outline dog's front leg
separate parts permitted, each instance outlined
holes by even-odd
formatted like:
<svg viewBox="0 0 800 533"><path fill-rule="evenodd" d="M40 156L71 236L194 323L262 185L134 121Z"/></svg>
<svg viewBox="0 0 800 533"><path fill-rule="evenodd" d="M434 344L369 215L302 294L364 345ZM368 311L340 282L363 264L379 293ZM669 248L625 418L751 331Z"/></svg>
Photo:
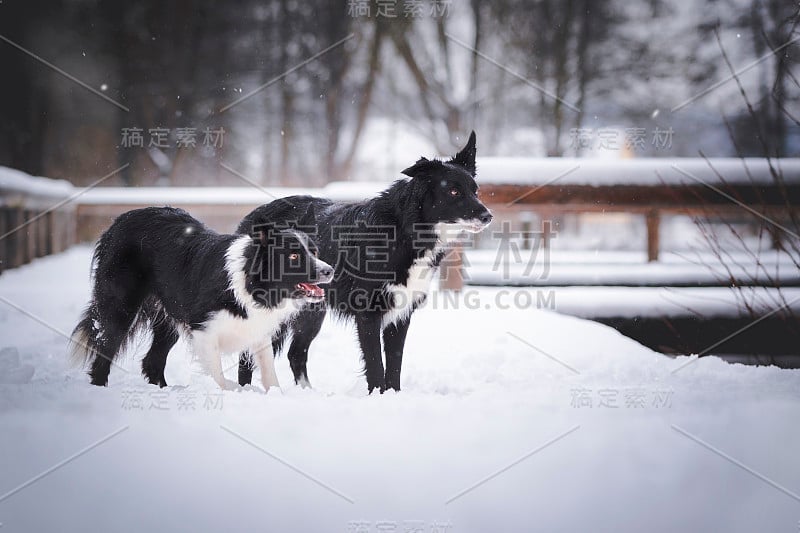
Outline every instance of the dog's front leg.
<svg viewBox="0 0 800 533"><path fill-rule="evenodd" d="M383 331L384 347L386 359L385 387L388 389L400 390L400 381L403 353L406 336L410 322L410 317L389 325Z"/></svg>
<svg viewBox="0 0 800 533"><path fill-rule="evenodd" d="M274 364L274 357L271 340L267 341L254 347L253 353L257 360L260 370L262 384L266 392L269 392L271 387L280 387Z"/></svg>
<svg viewBox="0 0 800 533"><path fill-rule="evenodd" d="M385 389L384 372L382 359L380 335L381 329L381 315L378 313L371 312L369 313L360 313L356 315L356 324L359 341L365 366L365 371L369 393L376 389L383 393Z"/></svg>
<svg viewBox="0 0 800 533"><path fill-rule="evenodd" d="M194 332L192 345L196 355L203 366L209 373L216 383L224 390L228 390L232 388L231 384L225 379L222 364L222 360L217 339L212 335L202 334L201 336Z"/></svg>

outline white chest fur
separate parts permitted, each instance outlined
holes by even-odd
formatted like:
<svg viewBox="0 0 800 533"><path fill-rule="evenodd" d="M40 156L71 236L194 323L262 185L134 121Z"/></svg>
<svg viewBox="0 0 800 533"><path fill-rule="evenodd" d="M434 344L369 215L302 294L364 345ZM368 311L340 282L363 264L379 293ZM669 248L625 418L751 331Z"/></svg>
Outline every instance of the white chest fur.
<svg viewBox="0 0 800 533"><path fill-rule="evenodd" d="M282 324L303 307L305 301L285 298L276 308L262 308L247 291L245 271L247 248L252 245L250 237L244 236L232 241L225 255L225 269L228 275L229 287L236 301L246 312L246 318L235 315L224 309L213 313L205 322L202 329L195 330L191 333L190 344L196 356L223 390L237 385L225 379L221 359L222 353L237 353L247 350L258 359L261 370L262 383L266 390L279 385L275 373L271 342L273 336Z"/></svg>
<svg viewBox="0 0 800 533"><path fill-rule="evenodd" d="M448 244L459 240L466 230L472 232L473 225L465 220L453 223L437 223L435 229L438 239L437 245L422 256L414 261L408 271L408 278L405 284L386 284L386 290L392 295L394 307L383 316L382 327L389 325L408 318L416 306L420 304L427 296L433 278L438 271L438 266L433 266L434 260L445 248Z"/></svg>
<svg viewBox="0 0 800 533"><path fill-rule="evenodd" d="M414 261L408 271L408 277L405 284L387 284L386 289L392 296L393 308L383 315L382 328L408 318L416 306L420 304L427 297L432 279L439 269L432 264L439 251L439 248L425 252L427 253Z"/></svg>
<svg viewBox="0 0 800 533"><path fill-rule="evenodd" d="M282 323L287 320L303 306L301 302L289 299L284 299L279 307L268 309L247 308L248 318L238 317L224 310L216 313L205 323L205 329L193 332L193 343L201 342L214 347L218 353L234 353L252 349L269 342Z"/></svg>

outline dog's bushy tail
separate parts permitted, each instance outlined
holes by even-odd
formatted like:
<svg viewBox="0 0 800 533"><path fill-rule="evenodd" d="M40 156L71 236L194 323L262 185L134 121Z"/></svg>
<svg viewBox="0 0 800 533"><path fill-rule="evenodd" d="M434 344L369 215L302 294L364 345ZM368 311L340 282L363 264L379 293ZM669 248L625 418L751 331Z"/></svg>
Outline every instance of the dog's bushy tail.
<svg viewBox="0 0 800 533"><path fill-rule="evenodd" d="M93 299L82 314L80 320L71 334L68 351L69 359L69 366L77 368L84 368L96 358L101 357L111 362L115 360L119 352L124 350L138 334L156 321L165 319L156 301L149 299L144 302L131 325L122 334L116 341L117 348L112 352L106 340L106 335L103 325L102 312Z"/></svg>
<svg viewBox="0 0 800 533"><path fill-rule="evenodd" d="M95 357L98 349L97 342L98 334L96 330L94 320L92 316L95 310L92 302L83 313L79 322L73 331L70 339L69 350L69 365L75 367L85 367L87 363Z"/></svg>
<svg viewBox="0 0 800 533"><path fill-rule="evenodd" d="M95 245L90 266L90 281L93 285L92 297L71 335L68 352L69 356L68 363L73 367L83 368L96 357L99 349L98 342L102 334L98 311L95 298L96 288L96 272L98 264L106 260L108 244L108 230L102 234Z"/></svg>
<svg viewBox="0 0 800 533"><path fill-rule="evenodd" d="M135 292L130 289L136 282L128 273L119 273L119 266L114 266L113 261L118 252L115 248L114 241L119 235L113 235L125 229L118 221L100 237L95 247L91 265L92 297L72 333L69 345L69 363L75 367L85 367L101 357L111 364L120 351L124 349L141 329L158 314L157 302L150 298L140 301L133 314L120 313L120 293L130 301Z"/></svg>

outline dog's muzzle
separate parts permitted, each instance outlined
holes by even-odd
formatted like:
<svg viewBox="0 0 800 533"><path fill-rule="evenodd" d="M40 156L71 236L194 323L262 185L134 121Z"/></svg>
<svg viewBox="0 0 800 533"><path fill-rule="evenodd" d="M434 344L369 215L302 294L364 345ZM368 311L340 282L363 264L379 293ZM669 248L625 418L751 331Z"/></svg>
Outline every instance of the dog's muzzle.
<svg viewBox="0 0 800 533"><path fill-rule="evenodd" d="M316 259L314 267L315 269L313 282L299 283L295 285L295 289L300 297L306 298L315 301L321 301L325 296L325 290L318 285L328 284L333 280L334 274L334 269L326 263Z"/></svg>
<svg viewBox="0 0 800 533"><path fill-rule="evenodd" d="M318 284L325 284L329 283L333 280L334 276L334 268L329 265L323 261L317 260L316 269L316 278Z"/></svg>
<svg viewBox="0 0 800 533"><path fill-rule="evenodd" d="M476 217L465 222L464 226L466 230L472 233L478 233L482 231L490 224L493 219L493 215L487 210Z"/></svg>

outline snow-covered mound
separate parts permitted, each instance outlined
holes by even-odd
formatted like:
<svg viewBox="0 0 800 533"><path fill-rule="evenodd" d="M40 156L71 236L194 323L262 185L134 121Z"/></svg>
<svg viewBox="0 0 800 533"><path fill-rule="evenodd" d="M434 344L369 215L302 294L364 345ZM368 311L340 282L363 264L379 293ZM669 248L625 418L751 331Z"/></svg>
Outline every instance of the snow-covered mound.
<svg viewBox="0 0 800 533"><path fill-rule="evenodd" d="M194 367L182 342L172 352L167 369L168 388L161 390L143 383L137 361L146 348L145 341L112 371L109 388L91 387L82 372L66 366L66 338L88 297L89 247L79 247L0 275L0 348L7 348L0 370L27 379L0 380L0 520L9 531L164 531L169 530L352 531L795 531L800 517L800 464L794 454L800 433L800 371L726 364L718 359L666 358L594 322L495 301L496 290L470 291L471 297L451 300L440 294L413 318L406 351L402 393L366 396L353 329L330 321L312 348L309 365L313 391L293 387L285 357L276 363L284 394L265 394L257 387L223 393ZM236 359L225 360L234 378ZM31 377L19 368L33 368Z"/></svg>

